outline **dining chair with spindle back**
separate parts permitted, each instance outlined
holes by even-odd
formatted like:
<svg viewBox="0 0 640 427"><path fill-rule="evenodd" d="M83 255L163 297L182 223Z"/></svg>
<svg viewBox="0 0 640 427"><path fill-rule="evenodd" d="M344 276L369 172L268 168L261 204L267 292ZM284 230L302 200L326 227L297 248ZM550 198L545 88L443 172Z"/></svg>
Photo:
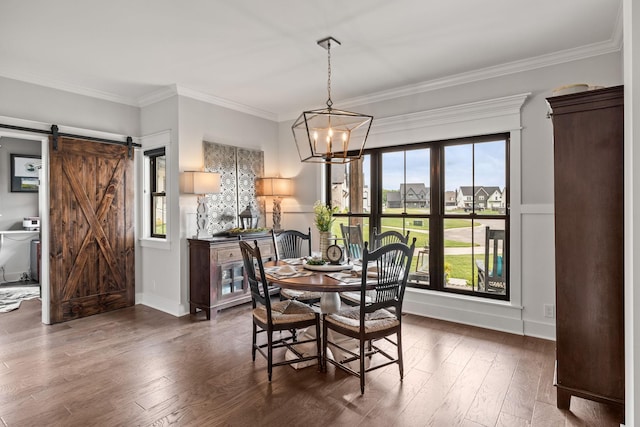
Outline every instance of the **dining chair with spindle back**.
<svg viewBox="0 0 640 427"><path fill-rule="evenodd" d="M319 314L306 304L295 300L271 301L262 259L257 241L254 241L255 248L246 241L241 240L239 243L242 254L245 272L251 290L253 327L252 338L252 358L255 362L256 351L267 359L269 381L271 381L273 367L317 359L319 367L322 367ZM273 350L284 347L291 351L296 357L289 360L285 359L277 362L273 362ZM305 356L296 349L295 345L316 342L317 354ZM316 337L304 340L298 340L296 330L315 326L316 332ZM267 333L266 343L259 344L257 339L258 333ZM276 331L281 331L280 339L274 340L274 334ZM288 331L291 336L286 336ZM259 274L255 271L257 267Z"/></svg>
<svg viewBox="0 0 640 427"><path fill-rule="evenodd" d="M411 246L401 243L393 243L383 246L369 253L366 242L363 252L363 269L361 291L361 301L366 301L366 296L368 281L375 280L376 290L375 299L369 303L363 303L356 307L351 307L340 312L323 315L323 344L324 366L330 363L360 378L361 393L364 394L366 373L394 363L398 363L401 380L404 375L404 369L402 355L402 304L416 240L414 237ZM330 341L328 335L329 330L359 341L358 350L347 349L336 340ZM338 349L346 356L340 360L331 359L327 355L328 344ZM387 350L375 343L382 339L394 345L397 351L397 357L393 357ZM376 277L371 277L366 274L366 266L370 264L375 266ZM354 369L347 364L359 361L359 371ZM365 361L368 357L370 365L365 368ZM395 342L388 337L396 334ZM383 362L378 361L381 357Z"/></svg>

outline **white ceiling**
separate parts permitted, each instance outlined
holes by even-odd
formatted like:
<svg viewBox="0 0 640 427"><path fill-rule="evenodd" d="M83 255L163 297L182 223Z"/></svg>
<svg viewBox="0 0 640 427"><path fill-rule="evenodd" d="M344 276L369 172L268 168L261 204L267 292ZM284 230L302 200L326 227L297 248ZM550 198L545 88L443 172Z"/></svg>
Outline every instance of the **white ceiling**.
<svg viewBox="0 0 640 427"><path fill-rule="evenodd" d="M292 0L0 0L0 75L132 105L144 105L170 89L273 119L289 119L304 109L321 107L327 99L327 53L315 41L330 35L343 44L332 49L332 99L338 109L366 100L388 98L404 94L567 60L621 49L621 0Z"/></svg>

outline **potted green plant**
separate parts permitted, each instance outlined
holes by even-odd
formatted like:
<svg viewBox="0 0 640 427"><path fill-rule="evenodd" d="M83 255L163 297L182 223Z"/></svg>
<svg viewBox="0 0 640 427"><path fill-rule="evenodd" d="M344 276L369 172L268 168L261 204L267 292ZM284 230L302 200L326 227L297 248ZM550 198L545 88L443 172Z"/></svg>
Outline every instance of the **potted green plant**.
<svg viewBox="0 0 640 427"><path fill-rule="evenodd" d="M451 275L452 265L451 263L447 261L447 262L444 263L445 281L445 285L449 283L449 279Z"/></svg>
<svg viewBox="0 0 640 427"><path fill-rule="evenodd" d="M320 236L319 240L321 257L326 260L326 249L330 244L331 230L334 220L333 214L337 211L337 207L330 207L321 203L320 201L316 201L314 205L314 223L319 232Z"/></svg>

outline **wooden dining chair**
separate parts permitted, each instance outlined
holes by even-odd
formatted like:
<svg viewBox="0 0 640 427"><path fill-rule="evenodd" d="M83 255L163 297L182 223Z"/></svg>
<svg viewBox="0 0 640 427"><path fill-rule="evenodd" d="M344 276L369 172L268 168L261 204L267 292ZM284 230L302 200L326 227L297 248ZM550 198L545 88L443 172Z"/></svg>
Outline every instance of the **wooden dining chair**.
<svg viewBox="0 0 640 427"><path fill-rule="evenodd" d="M347 252L347 256L352 260L359 259L361 258L363 245L364 241L362 232L362 228L360 224L352 225L346 225L341 223L340 225L341 231Z"/></svg>
<svg viewBox="0 0 640 427"><path fill-rule="evenodd" d="M272 230L273 241L276 254L276 260L280 260L292 258L300 258L303 256L311 256L311 230L309 227L307 235L297 230L287 230L277 233ZM322 295L318 292L292 290L288 289L281 289L280 292L281 299L294 299L307 304L318 304Z"/></svg>
<svg viewBox="0 0 640 427"><path fill-rule="evenodd" d="M497 229L491 229L487 226L485 229L485 250L484 259L476 259L476 266L478 274L478 289L485 292L505 292L505 286L507 274L505 251L505 230Z"/></svg>
<svg viewBox="0 0 640 427"><path fill-rule="evenodd" d="M377 233L377 230L374 226L373 231L373 242L372 246L374 250L375 250L387 244L392 243L401 243L408 244L409 240L409 230L405 235L395 230L390 230L379 233Z"/></svg>
<svg viewBox="0 0 640 427"><path fill-rule="evenodd" d="M386 231L381 233L377 233L377 230L374 226L373 231L373 236L372 245L374 250L391 243L401 243L408 244L409 238L409 231L404 235L397 231L393 230ZM352 306L356 306L360 304L360 292L341 292L340 295L341 300L346 304ZM372 298L375 298L375 290L367 291L367 301L368 303L372 302Z"/></svg>
<svg viewBox="0 0 640 427"><path fill-rule="evenodd" d="M366 242L363 252L363 267L370 263L376 266L377 278L368 277L362 274L361 301L365 301L367 280L376 280L376 298L370 303L366 303L331 314L323 314L323 344L324 366L330 363L360 378L361 393L364 394L366 373L394 363L398 363L401 380L404 375L401 332L402 320L402 304L416 240L414 237L411 246L401 243L391 243L369 253ZM348 349L336 339L332 342L328 339L328 330L358 340L359 350ZM338 361L327 357L327 348L329 344L346 356ZM396 347L397 357L393 357L388 350L376 344L382 339ZM359 360L359 372L351 368L348 364ZM370 361L369 367L365 367L365 361L368 357ZM395 342L388 337L396 334Z"/></svg>
<svg viewBox="0 0 640 427"><path fill-rule="evenodd" d="M309 226L307 235L297 230L285 230L278 233L272 230L273 241L276 252L276 259L281 260L291 258L299 258L303 256L311 256L311 230Z"/></svg>
<svg viewBox="0 0 640 427"><path fill-rule="evenodd" d="M255 362L256 351L267 359L269 382L272 378L272 370L274 366L288 365L316 359L320 368L322 365L319 314L307 305L295 300L288 300L272 302L269 296L269 292L259 247L257 241L254 241L255 248L245 241L239 241L243 259L245 272L251 290L253 327L252 340L252 358ZM274 363L273 358L273 350L280 348L285 348L291 351L296 357L291 360L284 359ZM316 332L316 338L298 341L296 331L299 329L315 326ZM305 356L296 349L296 345L315 342L318 352L314 355ZM258 333L267 333L266 343L258 344L257 337ZM281 331L280 339L275 340L273 336L276 331ZM260 274L256 274L256 265Z"/></svg>

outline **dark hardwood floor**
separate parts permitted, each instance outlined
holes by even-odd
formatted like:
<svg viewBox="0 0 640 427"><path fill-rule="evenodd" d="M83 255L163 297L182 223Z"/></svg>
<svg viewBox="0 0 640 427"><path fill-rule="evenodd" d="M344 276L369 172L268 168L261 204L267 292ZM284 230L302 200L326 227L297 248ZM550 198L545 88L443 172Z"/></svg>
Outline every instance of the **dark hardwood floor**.
<svg viewBox="0 0 640 427"><path fill-rule="evenodd" d="M358 379L329 367L325 374L312 367L297 371L287 366L275 368L272 384L267 382L266 361L258 355L255 364L251 359L251 325L249 305L223 310L213 321L203 321L204 316L177 318L142 305L51 326L40 324L40 301L25 301L19 310L0 315L0 420L7 426L110 426L159 425L202 426L214 425L355 426L570 426L619 426L619 415L607 406L576 398L572 398L571 411L558 410L555 405L553 342L492 331L410 315L404 316L405 378L401 383L396 364L368 374L365 394L360 396Z"/></svg>

